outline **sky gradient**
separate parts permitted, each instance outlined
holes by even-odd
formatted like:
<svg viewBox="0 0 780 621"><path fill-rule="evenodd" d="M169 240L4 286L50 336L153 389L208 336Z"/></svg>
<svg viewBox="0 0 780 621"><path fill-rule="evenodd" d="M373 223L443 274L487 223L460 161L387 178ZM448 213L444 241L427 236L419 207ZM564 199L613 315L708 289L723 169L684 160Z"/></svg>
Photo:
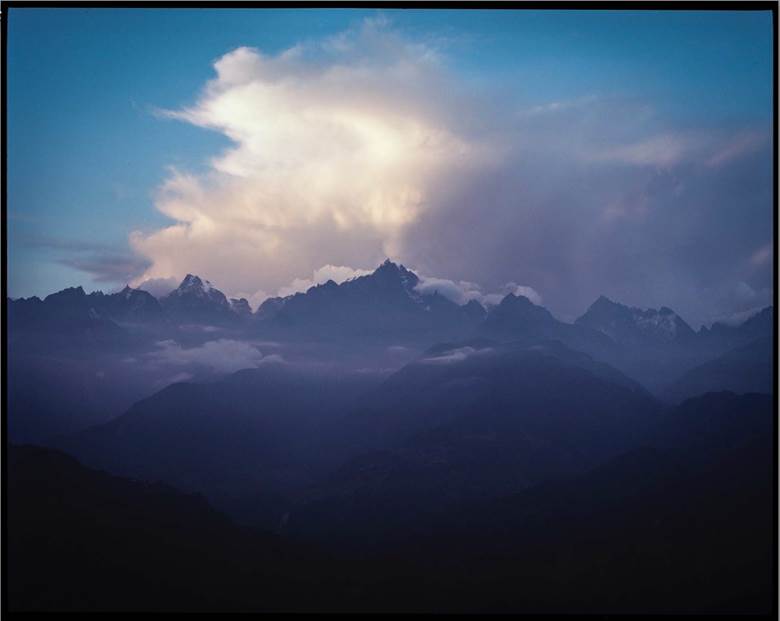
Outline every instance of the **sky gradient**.
<svg viewBox="0 0 780 621"><path fill-rule="evenodd" d="M386 256L404 262L433 286L460 300L522 290L563 319L573 319L601 294L634 306L671 306L695 326L763 306L772 300L772 28L770 12L461 11L30 9L11 8L8 25L8 284L10 297L44 295L70 285L110 291L130 283L161 291L188 272L198 273L230 295L246 295L255 307L265 296L289 293L329 277L340 280L374 267Z"/></svg>

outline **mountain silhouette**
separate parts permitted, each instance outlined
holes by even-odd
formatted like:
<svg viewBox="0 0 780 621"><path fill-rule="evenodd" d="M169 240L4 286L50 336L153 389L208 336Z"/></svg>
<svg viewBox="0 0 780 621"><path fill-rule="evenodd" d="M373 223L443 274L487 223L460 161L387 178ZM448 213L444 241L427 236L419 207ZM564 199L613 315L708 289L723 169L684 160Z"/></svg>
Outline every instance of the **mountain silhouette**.
<svg viewBox="0 0 780 621"><path fill-rule="evenodd" d="M621 345L634 345L648 343L686 342L695 338L695 333L689 325L672 310L666 307L658 309L639 309L614 302L601 295L575 323L602 332Z"/></svg>
<svg viewBox="0 0 780 621"><path fill-rule="evenodd" d="M182 493L163 484L127 480L85 467L62 452L32 446L10 446L8 450L8 525L8 606L10 611L101 611L154 612L255 611L316 611L333 606L333 594L345 589L337 575L349 576L347 570L308 547L282 541L272 534L239 528L208 505L202 496Z"/></svg>
<svg viewBox="0 0 780 621"><path fill-rule="evenodd" d="M310 338L314 336L325 340L346 339L365 341L386 341L396 343L416 342L421 339L430 344L440 339L470 333L483 317L476 305L459 306L441 294L420 294L416 288L420 280L415 273L386 259L373 273L338 284L331 280L285 298L272 298L265 301L255 314L267 324L264 329L271 332L278 331L298 337Z"/></svg>

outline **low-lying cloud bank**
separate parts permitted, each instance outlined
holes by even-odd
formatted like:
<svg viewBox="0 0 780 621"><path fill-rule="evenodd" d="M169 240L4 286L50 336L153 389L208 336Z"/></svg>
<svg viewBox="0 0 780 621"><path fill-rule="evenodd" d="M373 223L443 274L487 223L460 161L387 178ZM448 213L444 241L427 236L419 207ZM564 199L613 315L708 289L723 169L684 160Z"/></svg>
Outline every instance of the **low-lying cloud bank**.
<svg viewBox="0 0 780 621"><path fill-rule="evenodd" d="M250 343L228 339L213 340L194 347L185 348L175 341L167 340L157 343L157 350L147 355L148 361L158 365L169 367L199 367L217 373L231 373L242 369L253 368L270 363L280 363L284 360L277 354L264 355Z"/></svg>
<svg viewBox="0 0 780 621"><path fill-rule="evenodd" d="M446 365L460 363L471 357L489 355L495 351L490 347L477 348L469 346L464 347L457 348L443 352L437 355L423 358L419 361L419 364L438 365Z"/></svg>
<svg viewBox="0 0 780 621"><path fill-rule="evenodd" d="M601 293L635 306L669 305L695 323L756 306L756 300L746 300L738 282L757 292L772 288L772 144L770 126L723 128L686 126L663 119L649 103L595 93L572 100L523 105L497 87L476 86L457 74L435 42L405 38L384 19L374 19L336 37L302 43L273 56L244 46L215 60L215 73L193 105L160 115L224 134L232 145L214 157L205 175L174 169L157 193L156 206L173 223L152 233L133 232L130 246L149 267L134 282L160 283L192 271L216 283L229 295L248 297L255 306L266 296L304 290L329 273L334 280L359 274L388 256L431 276L420 285L459 300L494 300L481 291L501 292L508 282L526 283L515 291L545 304L565 319L576 316Z"/></svg>

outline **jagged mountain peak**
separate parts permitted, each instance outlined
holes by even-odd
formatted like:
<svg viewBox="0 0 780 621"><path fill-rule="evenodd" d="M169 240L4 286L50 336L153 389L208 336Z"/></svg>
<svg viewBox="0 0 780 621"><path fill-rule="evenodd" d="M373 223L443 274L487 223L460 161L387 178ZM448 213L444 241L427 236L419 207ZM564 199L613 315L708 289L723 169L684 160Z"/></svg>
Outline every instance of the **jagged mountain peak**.
<svg viewBox="0 0 780 621"><path fill-rule="evenodd" d="M188 273L184 278L177 289L180 290L186 290L198 288L204 288L208 281L203 281L199 276Z"/></svg>
<svg viewBox="0 0 780 621"><path fill-rule="evenodd" d="M408 269L402 264L396 264L388 258L369 276L390 280L398 279L408 290L412 290L419 282L419 277L412 271Z"/></svg>
<svg viewBox="0 0 780 621"><path fill-rule="evenodd" d="M557 331L561 325L545 307L536 305L525 296L508 293L498 305L491 307L484 317L480 330L485 334L492 337L513 338L525 337L531 334L538 336L549 336Z"/></svg>
<svg viewBox="0 0 780 621"><path fill-rule="evenodd" d="M386 258L376 269L375 271L382 269L389 269L398 270L400 265L393 262L390 258Z"/></svg>
<svg viewBox="0 0 780 621"><path fill-rule="evenodd" d="M151 298L157 300L154 296L144 290L131 287L127 284L121 291L114 295L120 296L126 300L137 299L146 299Z"/></svg>
<svg viewBox="0 0 780 621"><path fill-rule="evenodd" d="M232 310L238 315L244 317L251 316L252 312L251 308L247 299L245 298L230 298L229 302Z"/></svg>
<svg viewBox="0 0 780 621"><path fill-rule="evenodd" d="M264 300L254 315L262 321L274 321L272 325L283 329L322 336L346 335L372 339L393 337L398 343L412 338L427 338L433 334L436 338L469 331L484 318L484 309L477 304L465 309L440 292L425 294L416 289L421 280L415 273L404 266L387 259L370 273L346 280L339 284L331 280L285 298L277 297Z"/></svg>
<svg viewBox="0 0 780 621"><path fill-rule="evenodd" d="M612 300L608 297L602 294L593 303L590 308L603 308L620 307L624 305L622 305Z"/></svg>
<svg viewBox="0 0 780 621"><path fill-rule="evenodd" d="M227 304L227 299L222 292L212 285L210 281L200 278L199 276L188 273L181 282L179 286L168 295L172 296L191 295L212 297L221 299L224 298Z"/></svg>
<svg viewBox="0 0 780 621"><path fill-rule="evenodd" d="M670 342L691 337L696 334L685 321L671 308L663 306L658 309L631 307L611 300L602 294L575 323L601 332L617 342L627 344L646 341Z"/></svg>
<svg viewBox="0 0 780 621"><path fill-rule="evenodd" d="M521 295L517 295L513 293L509 293L500 301L499 306L511 307L515 306L526 307L537 307L538 305L534 304L530 299L525 296Z"/></svg>
<svg viewBox="0 0 780 621"><path fill-rule="evenodd" d="M521 321L525 323L553 323L557 321L549 311L548 309L533 302L526 296L508 293L501 301L498 305L491 308L487 314L491 318L491 322L516 321Z"/></svg>
<svg viewBox="0 0 780 621"><path fill-rule="evenodd" d="M187 320L199 322L220 322L229 320L234 314L234 309L225 295L208 281L203 279L196 275L188 273L178 287L160 300L167 310L175 315Z"/></svg>
<svg viewBox="0 0 780 621"><path fill-rule="evenodd" d="M617 313L632 310L627 305L617 302L602 294L590 305L583 316L588 313Z"/></svg>
<svg viewBox="0 0 780 621"><path fill-rule="evenodd" d="M658 309L650 308L644 309L637 307L632 307L612 300L604 295L600 295L590 306L580 319L593 312L601 312L608 311L618 313L625 313L634 315L649 316L660 314L661 315L676 315L674 310L666 306L662 306Z"/></svg>
<svg viewBox="0 0 780 621"><path fill-rule="evenodd" d="M76 287L69 287L49 295L44 298L44 302L50 302L62 300L79 300L86 297L86 293L81 285Z"/></svg>
<svg viewBox="0 0 780 621"><path fill-rule="evenodd" d="M485 307L476 299L472 299L462 306L462 308L464 313L475 320L480 321L484 319L487 314Z"/></svg>

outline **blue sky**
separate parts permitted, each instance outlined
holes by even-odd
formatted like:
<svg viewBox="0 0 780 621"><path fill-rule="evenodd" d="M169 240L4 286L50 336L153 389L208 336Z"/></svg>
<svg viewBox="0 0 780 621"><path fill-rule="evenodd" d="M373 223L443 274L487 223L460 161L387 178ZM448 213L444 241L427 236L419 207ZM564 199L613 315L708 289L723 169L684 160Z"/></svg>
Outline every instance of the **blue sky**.
<svg viewBox="0 0 780 621"><path fill-rule="evenodd" d="M108 290L123 284L120 278L95 282L94 261L103 258L114 268L137 254L127 243L131 230L150 235L172 221L155 206L157 190L170 178L170 166L194 175L208 175L212 159L232 146L224 130L164 117L155 110L176 110L195 105L207 81L215 77L213 62L243 45L272 57L301 42L322 41L377 18L377 11L331 10L216 10L10 9L8 31L8 280L10 296L43 295L71 284ZM523 109L596 98L624 103L622 110L652 108L654 132L765 132L772 122L771 12L675 12L383 10L390 30L405 41L418 42L441 53L449 81ZM479 277L497 286L505 274L492 275L485 269L462 275L452 270L450 279ZM768 286L766 274L754 281L732 275L727 276L756 290ZM421 258L419 262L431 269L444 266L446 258ZM269 281L236 285L232 288L267 290ZM548 291L547 299L564 296Z"/></svg>

